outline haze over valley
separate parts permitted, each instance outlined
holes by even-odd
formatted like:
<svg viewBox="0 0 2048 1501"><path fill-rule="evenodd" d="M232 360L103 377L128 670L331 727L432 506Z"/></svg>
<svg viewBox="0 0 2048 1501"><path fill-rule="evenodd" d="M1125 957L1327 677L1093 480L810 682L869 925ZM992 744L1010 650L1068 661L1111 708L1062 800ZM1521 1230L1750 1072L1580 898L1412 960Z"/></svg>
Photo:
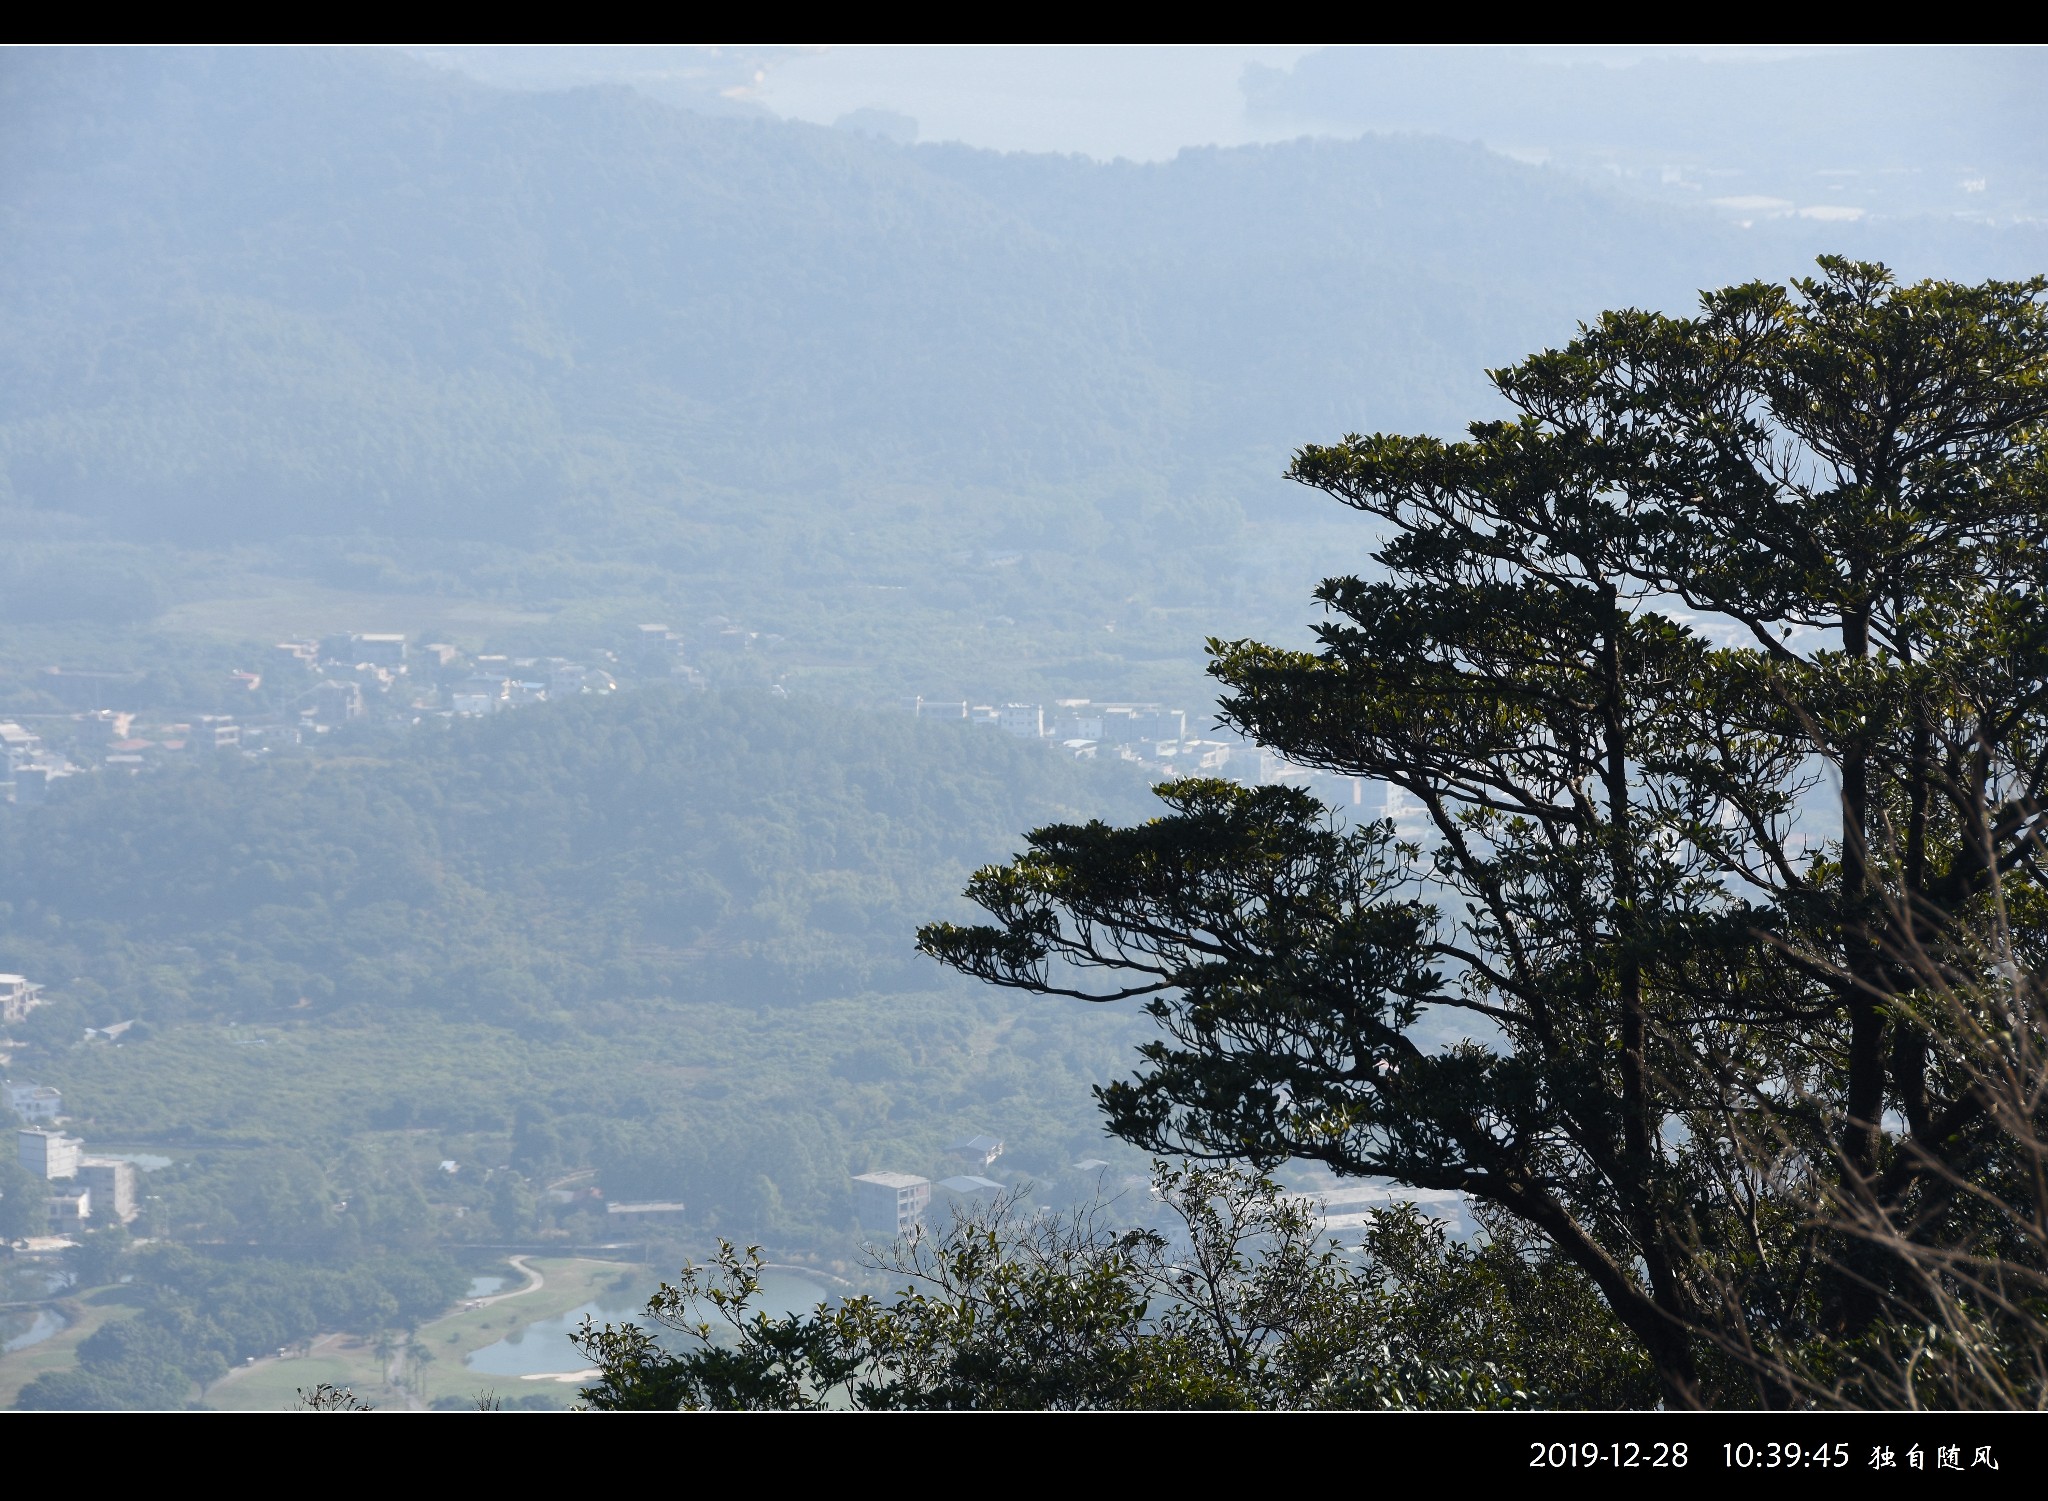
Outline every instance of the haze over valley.
<svg viewBox="0 0 2048 1501"><path fill-rule="evenodd" d="M501 1341L586 1308L615 1319L720 1237L764 1247L796 1302L870 1286L860 1176L906 1174L960 1200L1021 1186L1050 1206L1111 1186L1143 1199L1147 1155L1105 1133L1093 1088L1129 1074L1153 1023L1133 1004L1096 1007L975 985L915 951L919 925L964 917L963 886L1044 823L1152 818L1151 784L1183 774L1305 786L1346 826L1415 815L1382 785L1307 772L1218 724L1205 640L1313 645L1320 579L1370 568L1376 523L1282 477L1297 449L1363 432L1457 435L1508 410L1485 373L1564 342L1603 308L1692 309L1700 289L1805 274L1822 253L1886 261L1903 279L2024 277L2048 267L2040 157L2042 54L1907 50L1731 57L1283 50L1130 56L870 50L139 48L0 52L0 1002L0 1064L21 1129L80 1142L64 1182L23 1160L0 1190L37 1220L7 1223L0 1405L274 1408L326 1380L390 1406L464 1405L485 1384L534 1407L576 1400L574 1352L514 1371ZM1702 105L1730 77L1753 120ZM1863 110L1833 132L1803 95Z"/></svg>

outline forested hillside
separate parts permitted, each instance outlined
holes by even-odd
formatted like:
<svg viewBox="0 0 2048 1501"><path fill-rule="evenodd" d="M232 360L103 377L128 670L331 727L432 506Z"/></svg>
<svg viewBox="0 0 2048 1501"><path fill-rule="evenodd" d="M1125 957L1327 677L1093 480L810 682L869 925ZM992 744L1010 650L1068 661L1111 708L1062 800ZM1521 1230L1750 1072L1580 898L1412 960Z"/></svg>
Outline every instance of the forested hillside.
<svg viewBox="0 0 2048 1501"><path fill-rule="evenodd" d="M1076 1159L1107 1151L1088 1086L1122 1070L1141 1019L1018 1004L953 981L910 948L918 921L954 907L968 870L1015 848L1017 831L1049 817L1132 817L1149 803L1141 778L1116 763L1081 763L997 733L752 695L653 689L384 734L287 759L222 760L144 777L70 777L47 804L0 817L0 969L52 977L52 998L16 1027L10 1074L62 1088L69 1129L96 1147L163 1154L136 1229L201 1248L137 1261L142 1316L80 1346L86 1376L54 1378L22 1399L46 1405L174 1405L233 1363L327 1328L377 1332L375 1313L322 1314L326 1283L369 1286L417 1265L438 1293L400 1296L407 1325L444 1307L465 1247L570 1244L604 1237L606 1202L653 1197L688 1206L662 1244L691 1245L718 1231L844 1262L854 1244L848 1176L881 1168L945 1176L947 1142L991 1129L1010 1144L1004 1171L1051 1183ZM305 1295L278 1305L277 1269L253 1254L311 1269ZM103 1244L77 1263L89 1280L126 1264ZM134 1019L111 1043L84 1032Z"/></svg>
<svg viewBox="0 0 2048 1501"><path fill-rule="evenodd" d="M1153 166L912 146L795 123L687 114L625 89L501 92L380 52L138 51L16 54L0 62L0 308L0 500L15 536L38 547L34 588L13 591L13 618L139 618L257 570L386 593L482 592L547 611L598 598L767 608L802 633L821 616L861 620L865 657L901 660L937 620L1003 615L1070 655L1128 599L1291 621L1315 550L1277 476L1293 446L1355 428L1448 429L1482 401L1482 368L1566 335L1586 307L1682 303L1697 287L1787 265L1812 248L1916 248L1970 268L2018 265L2039 236L1970 226L1787 224L1746 233L1616 196L1452 142L1401 137L1192 152ZM1002 632L961 648L963 658L1016 662L1033 652ZM177 544L148 558L101 551L119 539ZM873 619L874 588L910 590L890 619ZM1012 575L974 578L989 553L1024 556Z"/></svg>
<svg viewBox="0 0 2048 1501"><path fill-rule="evenodd" d="M931 979L910 946L917 923L950 900L971 868L1008 852L1019 830L1047 817L1135 811L1144 784L1114 764L1080 764L993 733L756 698L651 690L419 730L317 758L227 761L146 777L71 777L50 804L0 819L0 968L80 976L65 987L96 1021L106 1008L158 1020L267 1018L399 1005L525 1028L566 1024L591 1000L657 996L740 1000L761 1008Z"/></svg>
<svg viewBox="0 0 2048 1501"><path fill-rule="evenodd" d="M1685 229L1455 144L1367 142L1200 154L1157 169L896 146L840 131L684 114L620 89L531 94L490 91L379 54L106 54L10 63L8 201L10 471L20 499L193 541L338 530L517 540L568 500L620 496L676 510L678 481L777 493L853 483L1036 484L1131 466L1213 486L1216 462L1284 454L1291 430L1380 411L1409 422L1449 416L1487 356L1542 336L1613 284L1653 297L1688 291L1684 275L1630 276L1630 265L1675 259Z"/></svg>

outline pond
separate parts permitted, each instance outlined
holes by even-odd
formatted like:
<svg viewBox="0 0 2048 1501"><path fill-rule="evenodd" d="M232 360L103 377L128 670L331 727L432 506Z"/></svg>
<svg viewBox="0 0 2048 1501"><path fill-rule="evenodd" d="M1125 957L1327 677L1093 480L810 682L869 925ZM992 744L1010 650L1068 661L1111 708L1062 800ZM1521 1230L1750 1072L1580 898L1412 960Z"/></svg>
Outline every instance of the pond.
<svg viewBox="0 0 2048 1501"><path fill-rule="evenodd" d="M600 1324L643 1320L646 1300L643 1292L609 1291L563 1314L531 1323L496 1343L465 1356L465 1364L478 1374L515 1377L578 1372L589 1369L589 1363L575 1348L568 1337L588 1316ZM820 1282L793 1272L771 1271L763 1274L755 1310L775 1316L812 1308L833 1296L832 1290ZM717 1317L707 1305L702 1314L716 1325Z"/></svg>
<svg viewBox="0 0 2048 1501"><path fill-rule="evenodd" d="M0 1353L12 1353L47 1340L65 1327L66 1320L53 1309L42 1308L31 1311L13 1312L0 1316L0 1334L4 1334L4 1339L0 1339Z"/></svg>
<svg viewBox="0 0 2048 1501"><path fill-rule="evenodd" d="M486 1297L499 1291L506 1286L508 1279L502 1276L490 1275L479 1275L472 1277L465 1297L471 1299Z"/></svg>

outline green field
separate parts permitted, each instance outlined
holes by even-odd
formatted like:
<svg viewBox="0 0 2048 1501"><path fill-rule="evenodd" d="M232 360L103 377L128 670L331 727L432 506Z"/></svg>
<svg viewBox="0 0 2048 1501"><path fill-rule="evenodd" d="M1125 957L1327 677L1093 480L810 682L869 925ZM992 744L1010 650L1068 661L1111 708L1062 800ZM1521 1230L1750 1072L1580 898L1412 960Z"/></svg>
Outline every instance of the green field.
<svg viewBox="0 0 2048 1501"><path fill-rule="evenodd" d="M0 1357L0 1411L12 1407L21 1389L45 1372L71 1369L76 1363L76 1347L108 1321L133 1313L135 1294L125 1287L104 1287L64 1301L63 1310L70 1319L65 1328L48 1339Z"/></svg>
<svg viewBox="0 0 2048 1501"><path fill-rule="evenodd" d="M330 1335L315 1341L308 1354L263 1360L230 1373L208 1389L202 1399L209 1409L250 1411L289 1409L296 1403L298 1390L323 1382L348 1389L377 1409L418 1409L443 1396L468 1400L489 1389L508 1399L542 1389L561 1396L564 1406L575 1399L576 1385L473 1375L462 1357L499 1341L527 1324L554 1317L622 1285L651 1292L656 1278L648 1269L586 1258L521 1258L541 1276L522 1290L497 1296L482 1307L462 1309L420 1327L416 1338L433 1355L408 1388L391 1384L380 1370L374 1341L356 1336ZM404 1363L407 1375L414 1372L413 1362Z"/></svg>

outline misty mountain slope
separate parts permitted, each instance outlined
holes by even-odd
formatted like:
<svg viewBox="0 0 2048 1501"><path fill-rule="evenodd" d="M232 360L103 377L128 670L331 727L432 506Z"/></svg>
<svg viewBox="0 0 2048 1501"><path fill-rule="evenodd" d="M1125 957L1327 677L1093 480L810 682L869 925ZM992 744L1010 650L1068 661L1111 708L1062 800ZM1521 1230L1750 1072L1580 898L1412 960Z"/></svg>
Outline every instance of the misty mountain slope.
<svg viewBox="0 0 2048 1501"><path fill-rule="evenodd" d="M107 534L207 543L325 532L496 540L601 539L636 514L734 518L770 495L841 496L886 530L861 495L879 485L1031 491L1107 474L1148 475L1182 488L1266 486L1291 447L1350 427L1446 428L1484 402L1481 369L1568 334L1573 320L1619 301L1673 301L1709 279L1797 269L1760 242L1442 140L1388 139L1191 152L1153 167L915 147L802 125L690 115L622 89L497 92L385 53L140 51L13 53L0 62L0 273L0 447L13 502L97 517Z"/></svg>
<svg viewBox="0 0 2048 1501"><path fill-rule="evenodd" d="M152 525L194 536L248 525L258 508L230 501L269 482L301 531L389 524L350 505L353 491L406 493L409 526L494 534L521 522L520 492L559 499L576 438L617 438L692 473L772 487L863 464L974 478L1025 453L1051 457L1080 433L1089 462L1144 433L1159 374L1129 356L1104 275L984 202L866 139L814 128L704 119L614 88L534 95L479 90L380 54L137 54L12 58L8 115L33 122L7 170L10 469L22 499L107 513L120 528ZM228 455L210 503L205 481L166 432ZM499 444L519 483L463 462L469 437ZM266 473L234 466L267 437ZM358 453L331 447L334 428L360 432Z"/></svg>
<svg viewBox="0 0 2048 1501"><path fill-rule="evenodd" d="M1911 209L1984 218L2039 214L2043 199L2042 142L2048 135L2048 62L2038 49L2010 46L1793 48L1783 55L1658 56L1655 49L1560 49L1467 45L1463 47L1340 47L1311 53L1285 69L1251 64L1241 83L1254 118L1341 129L1426 130L1471 137L1631 184L1633 190L1755 213L1821 203L1882 213Z"/></svg>
<svg viewBox="0 0 2048 1501"><path fill-rule="evenodd" d="M1614 303L1684 300L1739 248L1725 230L1702 237L1689 220L1504 160L1467 143L1415 136L1183 151L1173 162L1144 165L924 147L919 157L1068 243L1114 246L1132 269L1150 347L1164 364L1192 373L1200 407L1192 415L1202 460L1290 447L1312 434L1360 427L1440 428L1462 424L1484 398L1481 371L1569 335L1576 321Z"/></svg>
<svg viewBox="0 0 2048 1501"><path fill-rule="evenodd" d="M1298 629L1316 577L1365 562L1371 529L1280 482L1291 450L1354 430L1453 431L1496 408L1482 371L1559 340L1604 306L1685 306L1697 287L1797 272L1817 249L1900 255L1905 274L2023 272L2048 261L2043 232L1920 221L1733 227L1440 139L1388 138L1192 151L1150 166L918 145L770 119L706 118L620 88L496 91L384 52L137 50L0 54L0 510L13 536L42 539L31 588L0 590L0 619L47 626L146 622L161 609L299 582L413 598L483 595L540 617L592 621L594 645L633 620L738 617L786 642L764 669L840 697L903 692L1204 698L1194 661L1202 637ZM15 649L16 671L112 649L79 636ZM325 618L279 621L281 632L361 627ZM191 648L168 637L145 654L160 661Z"/></svg>

